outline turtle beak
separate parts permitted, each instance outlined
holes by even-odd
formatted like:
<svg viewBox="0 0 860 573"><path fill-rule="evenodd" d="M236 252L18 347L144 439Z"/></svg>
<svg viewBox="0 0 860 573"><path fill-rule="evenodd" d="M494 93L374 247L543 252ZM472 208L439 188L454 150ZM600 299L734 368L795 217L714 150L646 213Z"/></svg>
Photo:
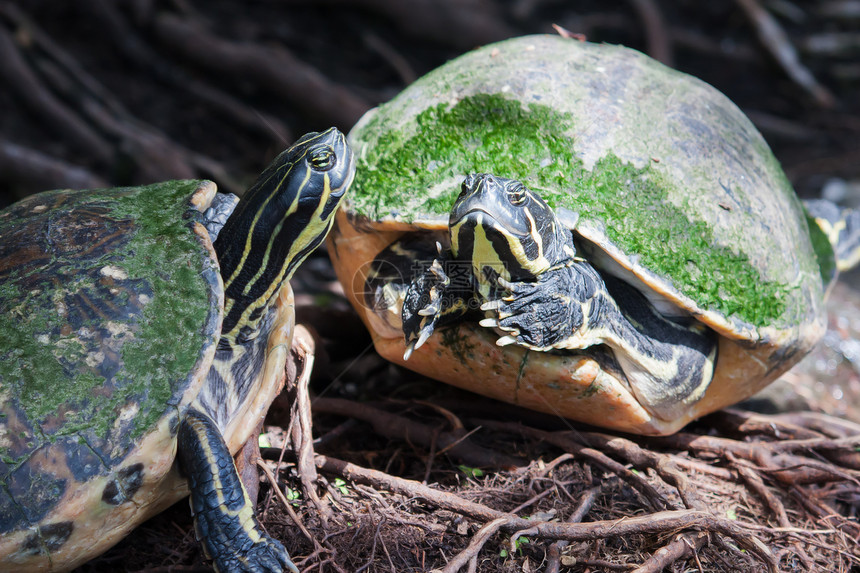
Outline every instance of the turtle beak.
<svg viewBox="0 0 860 573"><path fill-rule="evenodd" d="M455 226L467 217L478 213L482 213L494 219L493 211L497 211L499 193L502 189L500 183L497 178L490 174L470 174L463 182L460 194L452 207L449 217L449 226Z"/></svg>
<svg viewBox="0 0 860 573"><path fill-rule="evenodd" d="M464 180L461 192L454 204L449 215L449 229L453 229L466 223L483 226L487 232L495 232L520 239L528 237L531 227L524 209L511 203L508 197L508 187L516 181L488 174L472 174Z"/></svg>

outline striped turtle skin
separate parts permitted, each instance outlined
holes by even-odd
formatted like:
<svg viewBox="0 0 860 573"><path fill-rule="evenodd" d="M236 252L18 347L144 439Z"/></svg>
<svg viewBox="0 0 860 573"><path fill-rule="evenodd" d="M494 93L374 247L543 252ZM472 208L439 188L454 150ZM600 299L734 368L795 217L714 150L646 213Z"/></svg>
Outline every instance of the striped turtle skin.
<svg viewBox="0 0 860 573"><path fill-rule="evenodd" d="M667 419L686 403L700 399L712 379L717 355L716 335L698 322L669 320L659 313L650 302L633 288L610 275L603 276L585 259L578 256L572 235L542 198L518 181L477 173L464 179L462 191L452 207L449 222L450 250L440 253L430 266L407 285L400 311L407 345L404 361L432 335L437 325L462 320L470 308L486 312L479 325L498 331L497 346L517 345L536 352L583 350L603 345L611 350L616 362L613 366L630 384L638 399ZM469 277L467 284L453 285L444 268L467 269Z"/></svg>
<svg viewBox="0 0 860 573"><path fill-rule="evenodd" d="M307 134L278 156L239 201L218 194L210 181L171 181L142 187L79 191L63 190L36 194L0 212L0 414L0 568L4 571L67 571L104 552L140 523L190 493L197 536L217 571L296 571L284 547L264 532L254 516L254 506L239 479L231 455L249 438L282 385L294 321L290 275L325 237L354 175L353 156L342 134L333 128L325 132Z"/></svg>

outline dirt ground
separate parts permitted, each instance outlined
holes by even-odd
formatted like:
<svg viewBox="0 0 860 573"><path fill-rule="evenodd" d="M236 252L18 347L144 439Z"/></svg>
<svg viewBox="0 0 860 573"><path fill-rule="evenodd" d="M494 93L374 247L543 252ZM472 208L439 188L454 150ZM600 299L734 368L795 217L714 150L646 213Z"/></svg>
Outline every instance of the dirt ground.
<svg viewBox="0 0 860 573"><path fill-rule="evenodd" d="M630 571L860 571L860 452L857 410L845 402L860 393L857 290L839 294L828 353L810 361L812 368L785 383L789 397L804 396L801 404L842 418L781 413L769 416L738 410L712 415L672 437L655 439L611 435L460 392L385 363L373 352L368 335L339 292L324 252L315 255L295 279L300 321L309 325L316 339L316 365L309 385L313 401L313 455L294 455L292 445L310 443L310 426L294 431L296 390L279 399L268 418L262 452L273 478L261 477L260 511L268 531L284 542L301 571ZM545 0L30 0L0 2L0 208L30 193L50 188L140 184L172 178L211 178L223 189L239 192L280 150L304 132L334 125L345 131L368 109L391 98L409 82L468 49L518 34L554 33L553 24L594 41L626 44L713 84L735 101L761 130L800 195L860 206L860 0L770 1L629 0L625 2ZM195 540L186 502L182 502L79 571L209 571ZM845 283L856 288L860 278L856 272ZM823 395L803 394L820 383ZM822 371L836 374L824 384Z"/></svg>

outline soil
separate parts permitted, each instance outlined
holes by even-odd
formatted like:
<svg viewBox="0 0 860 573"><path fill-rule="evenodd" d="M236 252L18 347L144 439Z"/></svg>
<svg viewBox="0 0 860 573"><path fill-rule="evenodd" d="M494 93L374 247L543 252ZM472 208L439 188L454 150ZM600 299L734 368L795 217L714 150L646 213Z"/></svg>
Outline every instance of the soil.
<svg viewBox="0 0 860 573"><path fill-rule="evenodd" d="M641 0L614 2L546 0L120 0L0 2L0 207L47 188L142 184L177 177L211 177L222 189L240 191L280 150L304 132L334 125L345 131L369 108L390 98L412 80L470 48L515 35L554 32L553 24L595 42L621 43L646 52L719 88L742 108L763 133L801 197L825 197L860 206L860 2ZM258 506L265 527L286 545L301 571L456 571L503 571L847 571L860 569L860 465L856 406L839 405L860 390L855 318L833 320L839 353L822 358L835 377L823 383L832 400L804 396L803 406L843 416L779 414L765 416L738 410L712 415L667 439L613 436L455 390L386 363L374 353L366 332L339 292L324 251L310 258L294 281L300 321L310 326L316 340L316 362L311 384L315 457L292 452L311 443L310 427L284 438L297 409L309 407L294 391L279 399L266 422L263 455L288 503L283 503L263 474ZM186 502L181 502L78 571L210 571L196 543ZM521 517L543 524L527 532ZM809 386L795 378L788 381L789 390ZM839 299L856 305L855 293Z"/></svg>

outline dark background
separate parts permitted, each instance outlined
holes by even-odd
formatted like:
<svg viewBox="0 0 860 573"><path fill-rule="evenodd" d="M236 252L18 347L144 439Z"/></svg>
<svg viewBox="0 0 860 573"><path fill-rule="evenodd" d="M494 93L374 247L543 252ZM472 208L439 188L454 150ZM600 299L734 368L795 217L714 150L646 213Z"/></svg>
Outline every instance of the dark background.
<svg viewBox="0 0 860 573"><path fill-rule="evenodd" d="M787 2L630 0L625 2L549 0L265 0L233 1L79 0L30 0L0 4L0 206L31 192L54 187L137 184L178 177L209 177L229 190L238 190L281 149L302 133L335 125L347 131L364 110L393 96L408 82L467 49L495 40L528 33L553 33L552 23L597 42L621 43L647 52L718 87L747 112L766 137L801 195L817 195L828 182L839 198L839 180L856 185L860 175L860 10L854 1ZM761 29L775 22L784 33L762 39Z"/></svg>
<svg viewBox="0 0 860 573"><path fill-rule="evenodd" d="M369 108L392 97L414 79L470 48L516 35L554 32L553 24L593 41L626 44L711 83L735 101L762 131L799 193L806 197L825 195L860 207L860 0L678 0L576 1L566 0L199 0L0 0L0 207L27 194L51 188L142 184L172 178L212 178L222 190L238 192L281 150L304 132L334 125L345 131ZM375 400L431 427L444 427L441 413L409 401L432 398L466 419L469 436L491 451L538 461L560 455L540 440L523 440L514 432L487 431L469 417L492 417L540 426L549 420L443 386L384 363L372 350L364 328L339 296L324 255L310 258L292 282L299 294L299 319L318 333L314 393L352 399L353 409ZM427 570L463 550L477 526L433 505L350 484L330 522L318 518L311 503L297 505L310 529L330 552L308 557L315 551L280 512L269 487L260 504L266 526L312 569L350 571ZM315 450L395 475L435 483L508 512L536 495L532 484L513 471L467 480L457 458L418 446L398 433L322 411L314 404ZM80 571L208 571L195 541L185 501L136 530L128 539ZM573 498L595 484L604 489L590 519L637 515L644 510L639 496L608 473L579 462L559 466ZM855 361L824 384L820 369L796 376L783 394L818 388L810 401L822 410L844 415L848 394L860 395ZM836 290L826 355L806 363L849 364L846 353L856 348L857 334L839 324L859 324L857 294ZM572 555L641 563L666 540L639 536L573 547ZM482 554L480 571L520 571L544 558L544 541L512 559L500 557L507 540L499 536ZM719 514L725 504L744 508L743 519L765 523L769 514L736 487L723 490L711 484L700 492ZM848 534L848 547L828 553L831 537L806 547L818 568L807 568L788 550L785 570L832 570L837 559L857 548ZM748 562L715 541L702 556L706 570L750 570ZM797 504L789 506L795 524L830 531L831 522L812 522ZM276 403L270 434L290 425ZM542 510L556 503L561 514L571 509L569 498L546 498ZM279 476L293 491L301 488L297 477L283 470ZM339 485L329 472L329 493L337 498ZM674 567L697 569L697 557ZM844 513L856 517L856 500ZM856 287L858 273L846 281Z"/></svg>

